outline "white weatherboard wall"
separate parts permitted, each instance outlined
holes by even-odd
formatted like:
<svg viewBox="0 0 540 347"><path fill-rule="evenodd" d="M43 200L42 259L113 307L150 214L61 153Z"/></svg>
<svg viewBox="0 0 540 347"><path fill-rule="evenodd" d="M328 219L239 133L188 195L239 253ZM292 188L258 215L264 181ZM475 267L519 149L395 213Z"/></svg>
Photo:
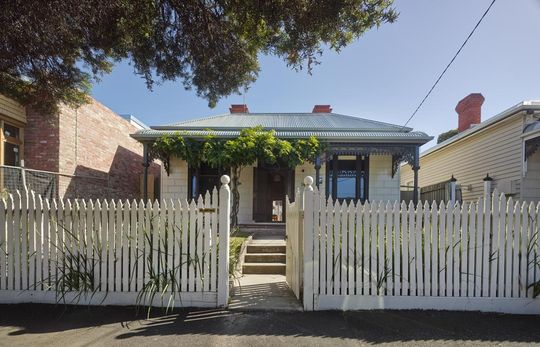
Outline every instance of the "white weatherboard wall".
<svg viewBox="0 0 540 347"><path fill-rule="evenodd" d="M392 175L392 156L388 155L374 155L369 157L369 201L391 201L400 200L400 181L399 170L393 178Z"/></svg>
<svg viewBox="0 0 540 347"><path fill-rule="evenodd" d="M423 187L442 182L448 181L453 174L457 180L457 184L461 185L463 201L474 201L483 195L483 180L488 172L493 179L493 187L503 191L499 185L520 184L522 171L522 136L525 116L521 113L505 119L484 129L431 153L420 155L419 186ZM413 172L410 165L402 165L401 170L402 184L407 185L413 181ZM520 198L519 191L512 197Z"/></svg>
<svg viewBox="0 0 540 347"><path fill-rule="evenodd" d="M474 203L421 204L417 206L398 202L356 203L328 202L318 190L308 186L304 191L304 211L302 225L304 245L303 250L303 282L304 306L305 310L406 309L465 310L530 314L540 314L540 298L535 298L533 287L540 285L540 240L538 236L540 221L540 204L516 202L495 191ZM288 234L295 229L287 224Z"/></svg>

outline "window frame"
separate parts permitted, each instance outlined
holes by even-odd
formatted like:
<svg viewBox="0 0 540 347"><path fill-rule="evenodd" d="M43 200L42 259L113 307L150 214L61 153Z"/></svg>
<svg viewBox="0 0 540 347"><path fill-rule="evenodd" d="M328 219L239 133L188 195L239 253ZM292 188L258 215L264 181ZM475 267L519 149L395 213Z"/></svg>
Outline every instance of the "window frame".
<svg viewBox="0 0 540 347"><path fill-rule="evenodd" d="M369 200L369 156L355 155L356 178L355 185L355 193L354 202L359 200L363 203ZM330 197L334 200L344 201L350 201L350 198L337 198L338 190L338 178L339 158L339 154L333 154L327 163L326 168L326 198ZM364 173L364 186L365 196L361 199L361 182L362 177L359 173L363 171ZM331 175L333 179L329 179ZM347 156L346 154L341 156Z"/></svg>
<svg viewBox="0 0 540 347"><path fill-rule="evenodd" d="M19 146L19 165L20 167L24 159L24 124L10 119L0 114L0 165L5 166L5 144L7 143L13 145ZM8 136L10 137L5 136L4 131L6 124L16 128L19 130L19 138Z"/></svg>

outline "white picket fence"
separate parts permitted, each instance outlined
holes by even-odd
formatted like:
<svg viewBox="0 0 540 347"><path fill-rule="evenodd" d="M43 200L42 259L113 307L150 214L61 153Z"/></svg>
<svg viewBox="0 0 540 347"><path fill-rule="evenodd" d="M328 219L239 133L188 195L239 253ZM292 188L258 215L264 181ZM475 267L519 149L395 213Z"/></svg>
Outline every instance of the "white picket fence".
<svg viewBox="0 0 540 347"><path fill-rule="evenodd" d="M497 193L472 203L408 205L396 202L341 203L332 201L311 187L313 180L309 177L305 179L303 235L304 241L303 287L304 309L309 310L340 309L417 309L472 310L517 313L540 313L540 298L534 299L535 283L540 283L539 251L540 241L538 235L540 216L540 204L516 202Z"/></svg>
<svg viewBox="0 0 540 347"><path fill-rule="evenodd" d="M33 194L18 193L0 202L0 303L20 303L24 302L86 304L173 306L226 306L228 298L228 261L230 225L230 202L229 177L223 176L219 196L217 189L196 200L151 202L121 201L47 200Z"/></svg>

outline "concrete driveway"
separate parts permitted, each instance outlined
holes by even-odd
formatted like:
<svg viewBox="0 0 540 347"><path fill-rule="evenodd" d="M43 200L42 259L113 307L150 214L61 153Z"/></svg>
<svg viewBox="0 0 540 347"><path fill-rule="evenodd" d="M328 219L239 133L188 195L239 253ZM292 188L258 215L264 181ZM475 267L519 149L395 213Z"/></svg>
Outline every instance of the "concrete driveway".
<svg viewBox="0 0 540 347"><path fill-rule="evenodd" d="M472 346L491 345L507 346L530 345L540 345L540 316L519 316L473 313L425 311L375 311L353 312L288 312L205 310L178 310L169 315L157 316L160 310L154 310L155 316L147 320L145 314L135 315L135 308L93 307L69 307L46 305L0 305L0 346L130 345L163 346L169 345L186 346L288 346L318 345L339 346L374 345L409 346L460 345Z"/></svg>

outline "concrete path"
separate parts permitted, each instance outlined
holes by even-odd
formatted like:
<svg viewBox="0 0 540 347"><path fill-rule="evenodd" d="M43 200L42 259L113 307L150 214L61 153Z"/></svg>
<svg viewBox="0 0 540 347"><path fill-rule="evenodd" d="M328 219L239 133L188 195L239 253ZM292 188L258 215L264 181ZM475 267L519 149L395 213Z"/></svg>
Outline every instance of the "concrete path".
<svg viewBox="0 0 540 347"><path fill-rule="evenodd" d="M231 293L231 298L229 306L230 310L259 310L282 311L302 311L302 307L286 283L285 276L281 275L246 275L234 281L235 285Z"/></svg>
<svg viewBox="0 0 540 347"><path fill-rule="evenodd" d="M415 346L425 347L438 346L540 346L540 316L517 316L468 312L406 311L321 312L280 312L240 311L213 309L193 309L177 310L166 316L159 308L154 310L154 317L146 320L146 311L137 316L134 307L68 307L49 305L0 305L0 346L126 346L130 347L141 346L288 346L388 346L392 347Z"/></svg>

